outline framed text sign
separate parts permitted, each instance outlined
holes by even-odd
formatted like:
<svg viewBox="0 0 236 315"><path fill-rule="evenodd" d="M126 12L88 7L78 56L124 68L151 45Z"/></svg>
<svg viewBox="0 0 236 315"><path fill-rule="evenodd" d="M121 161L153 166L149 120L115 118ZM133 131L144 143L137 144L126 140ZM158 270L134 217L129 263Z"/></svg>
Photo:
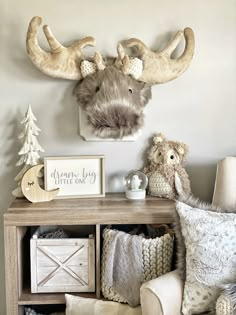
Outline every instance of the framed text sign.
<svg viewBox="0 0 236 315"><path fill-rule="evenodd" d="M58 188L60 189L57 198L75 198L98 197L105 197L105 187L104 156L73 156L71 157L44 157L45 187L46 190L50 190Z"/></svg>

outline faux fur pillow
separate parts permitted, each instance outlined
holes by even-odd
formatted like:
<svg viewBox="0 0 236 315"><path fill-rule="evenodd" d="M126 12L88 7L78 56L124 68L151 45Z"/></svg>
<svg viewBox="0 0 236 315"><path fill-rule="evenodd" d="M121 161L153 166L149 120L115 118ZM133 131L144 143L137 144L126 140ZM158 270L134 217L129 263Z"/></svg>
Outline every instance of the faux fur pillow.
<svg viewBox="0 0 236 315"><path fill-rule="evenodd" d="M220 291L219 287L226 283L232 283L236 278L236 214L217 213L200 209L194 208L178 201L176 207L180 220L181 232L186 250L186 278L184 292L182 311L184 315L204 312L209 311L215 307L215 303Z"/></svg>

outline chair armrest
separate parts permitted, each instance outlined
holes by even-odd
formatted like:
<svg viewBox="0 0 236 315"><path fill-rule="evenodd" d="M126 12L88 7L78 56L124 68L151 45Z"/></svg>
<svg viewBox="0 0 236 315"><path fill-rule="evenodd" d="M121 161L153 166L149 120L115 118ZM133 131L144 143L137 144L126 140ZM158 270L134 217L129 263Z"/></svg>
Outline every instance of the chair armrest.
<svg viewBox="0 0 236 315"><path fill-rule="evenodd" d="M152 280L147 282L143 284L140 291L141 299L141 306L143 315L180 315L181 313L182 298L183 292L183 283L178 274L176 270L171 272Z"/></svg>

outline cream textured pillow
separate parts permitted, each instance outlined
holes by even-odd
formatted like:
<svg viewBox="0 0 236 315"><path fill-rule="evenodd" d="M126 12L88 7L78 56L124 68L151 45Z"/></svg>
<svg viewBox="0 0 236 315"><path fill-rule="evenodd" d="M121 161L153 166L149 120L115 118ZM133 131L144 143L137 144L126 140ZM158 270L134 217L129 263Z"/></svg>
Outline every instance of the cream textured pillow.
<svg viewBox="0 0 236 315"><path fill-rule="evenodd" d="M236 279L236 214L217 213L194 208L183 203L177 201L176 208L180 218L181 230L183 236L186 249L186 280L184 289L184 293L182 311L184 315L196 314L214 309L215 303L220 291L219 285L232 282Z"/></svg>
<svg viewBox="0 0 236 315"><path fill-rule="evenodd" d="M116 302L109 302L95 299L87 298L83 298L76 296L65 294L66 304L66 315L142 315L140 306L133 308L125 304L121 304Z"/></svg>

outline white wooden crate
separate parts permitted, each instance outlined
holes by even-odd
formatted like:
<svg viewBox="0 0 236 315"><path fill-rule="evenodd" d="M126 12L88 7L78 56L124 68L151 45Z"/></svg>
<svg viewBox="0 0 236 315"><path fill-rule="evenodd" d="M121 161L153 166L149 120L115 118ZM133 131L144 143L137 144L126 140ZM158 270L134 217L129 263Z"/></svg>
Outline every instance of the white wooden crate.
<svg viewBox="0 0 236 315"><path fill-rule="evenodd" d="M34 293L57 292L95 292L95 241L93 236L88 238L42 239L38 238L38 233L36 232L33 236L30 241L31 271L31 292Z"/></svg>

